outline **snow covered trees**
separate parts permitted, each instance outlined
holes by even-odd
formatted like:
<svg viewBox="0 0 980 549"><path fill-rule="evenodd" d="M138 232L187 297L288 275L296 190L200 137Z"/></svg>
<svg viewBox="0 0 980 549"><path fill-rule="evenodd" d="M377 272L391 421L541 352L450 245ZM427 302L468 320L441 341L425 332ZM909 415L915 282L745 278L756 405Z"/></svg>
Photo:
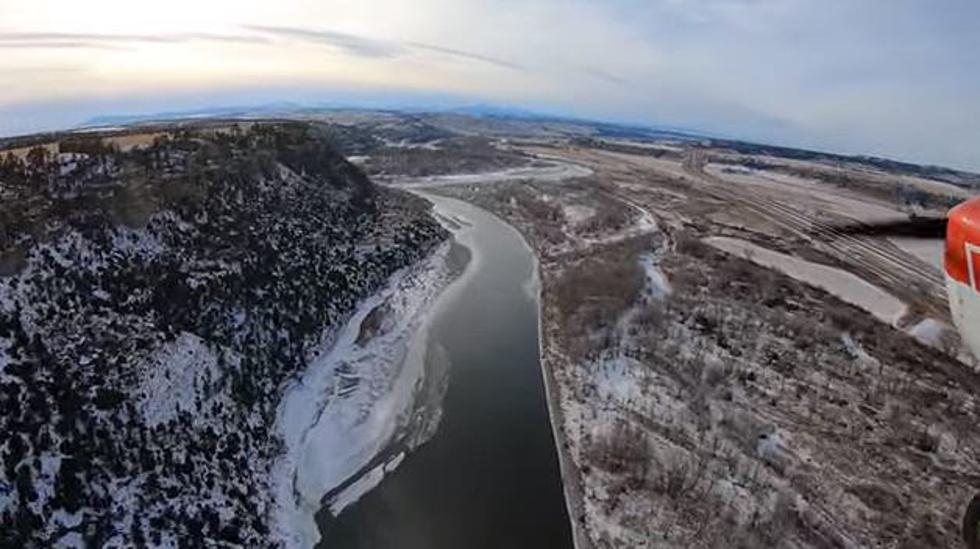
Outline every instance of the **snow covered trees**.
<svg viewBox="0 0 980 549"><path fill-rule="evenodd" d="M441 228L412 197L376 189L359 171L321 142L318 132L306 124L268 124L242 131L178 130L131 151L104 150L94 141L74 143L88 155L66 173L36 152L25 164L5 159L0 169L24 174L43 165L41 186L20 188L18 196L3 208L24 215L0 217L3 242L22 250L24 262L0 282L0 433L0 545L50 546L67 534L79 537L90 545L217 541L267 547L270 495L263 485L279 446L272 426L281 386L303 368L311 348L364 297L379 288L393 272L423 257L445 237Z"/></svg>

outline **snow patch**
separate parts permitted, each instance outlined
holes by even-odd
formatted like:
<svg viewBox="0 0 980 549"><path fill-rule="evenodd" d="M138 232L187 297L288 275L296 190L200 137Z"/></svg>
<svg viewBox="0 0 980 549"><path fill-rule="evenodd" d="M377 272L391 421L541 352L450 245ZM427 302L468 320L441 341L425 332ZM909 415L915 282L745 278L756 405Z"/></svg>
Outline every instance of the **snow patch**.
<svg viewBox="0 0 980 549"><path fill-rule="evenodd" d="M202 386L205 380L215 381L219 379L221 373L218 356L198 336L185 332L179 335L175 341L163 344L143 365L144 371L139 377L141 382L136 392L138 399L138 407L145 423L154 426L176 418L181 411L193 413L197 410L196 398L203 393Z"/></svg>
<svg viewBox="0 0 980 549"><path fill-rule="evenodd" d="M830 292L838 297L871 313L883 322L894 325L905 313L906 307L899 299L872 284L849 272L811 262L762 247L750 242L735 238L725 237L710 237L703 240L708 244L728 253L745 258L761 266L779 271L786 275Z"/></svg>
<svg viewBox="0 0 980 549"><path fill-rule="evenodd" d="M11 339L0 337L0 380L3 377L6 367L11 361L9 350L11 343Z"/></svg>
<svg viewBox="0 0 980 549"><path fill-rule="evenodd" d="M648 210L630 201L625 201L625 204L635 211L629 225L620 230L608 232L599 236L586 236L581 238L576 242L567 242L562 245L555 246L552 252L557 254L570 252L574 250L613 244L643 235L657 233L659 229L656 219Z"/></svg>
<svg viewBox="0 0 980 549"><path fill-rule="evenodd" d="M595 215L596 212L594 208L587 206L576 204L565 204L562 206L564 216L568 223L574 225L578 225L586 221Z"/></svg>
<svg viewBox="0 0 980 549"><path fill-rule="evenodd" d="M851 358L855 360L858 365L865 367L878 367L879 361L868 353L861 344L854 340L850 334L845 333L841 337L842 342Z"/></svg>
<svg viewBox="0 0 980 549"><path fill-rule="evenodd" d="M941 345L943 336L947 328L943 323L928 317L909 329L908 333L924 344L929 346L938 347Z"/></svg>
<svg viewBox="0 0 980 549"><path fill-rule="evenodd" d="M764 434L760 436L756 446L756 455L765 461L771 461L786 451L786 445L782 436L778 431L770 434Z"/></svg>
<svg viewBox="0 0 980 549"><path fill-rule="evenodd" d="M531 166L511 168L497 171L477 173L444 175L417 177L400 177L389 181L399 187L406 188L485 183L490 182L530 180L545 182L558 182L568 179L591 176L594 172L586 167L571 163L550 161L542 166Z"/></svg>
<svg viewBox="0 0 980 549"><path fill-rule="evenodd" d="M594 375L596 386L602 401L626 402L641 396L634 369L643 368L642 364L632 359L621 356L613 356L601 360L596 365Z"/></svg>
<svg viewBox="0 0 980 549"><path fill-rule="evenodd" d="M35 491L37 495L37 499L28 506L36 513L41 514L43 510L44 505L49 502L55 496L55 483L61 465L62 457L45 451L40 457L41 466L34 484Z"/></svg>
<svg viewBox="0 0 980 549"><path fill-rule="evenodd" d="M652 297L659 299L671 295L672 289L665 275L659 268L659 258L653 254L645 254L640 259L640 264L644 271L646 282L646 288Z"/></svg>
<svg viewBox="0 0 980 549"><path fill-rule="evenodd" d="M5 482L0 481L0 513L3 513L14 501L13 487Z"/></svg>
<svg viewBox="0 0 980 549"><path fill-rule="evenodd" d="M914 256L934 268L940 273L944 272L944 262L945 240L941 239L931 239L909 238L894 237L888 239L894 244L904 251Z"/></svg>
<svg viewBox="0 0 980 549"><path fill-rule="evenodd" d="M54 545L55 549L86 549L87 546L81 533L77 532L69 532L56 541Z"/></svg>
<svg viewBox="0 0 980 549"><path fill-rule="evenodd" d="M52 513L51 518L54 523L65 528L74 528L80 525L84 517L84 513L80 511L73 513L69 513L62 509L58 509Z"/></svg>

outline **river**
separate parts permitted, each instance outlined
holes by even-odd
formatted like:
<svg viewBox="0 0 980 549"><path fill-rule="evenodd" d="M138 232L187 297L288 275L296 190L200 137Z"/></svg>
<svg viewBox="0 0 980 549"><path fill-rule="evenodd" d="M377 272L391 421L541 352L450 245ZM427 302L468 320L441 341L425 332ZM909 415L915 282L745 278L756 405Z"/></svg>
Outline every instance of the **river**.
<svg viewBox="0 0 980 549"><path fill-rule="evenodd" d="M432 439L410 455L372 491L334 517L325 509L316 517L323 537L319 547L334 549L420 549L541 548L558 549L571 547L571 536L539 363L538 308L534 287L535 267L533 255L515 230L487 212L457 200L426 195L436 206L436 213L448 219L463 219L470 225L458 232L458 239L473 254L464 274L437 303L428 328L428 346L437 346L450 361L449 386L444 399L441 423Z"/></svg>

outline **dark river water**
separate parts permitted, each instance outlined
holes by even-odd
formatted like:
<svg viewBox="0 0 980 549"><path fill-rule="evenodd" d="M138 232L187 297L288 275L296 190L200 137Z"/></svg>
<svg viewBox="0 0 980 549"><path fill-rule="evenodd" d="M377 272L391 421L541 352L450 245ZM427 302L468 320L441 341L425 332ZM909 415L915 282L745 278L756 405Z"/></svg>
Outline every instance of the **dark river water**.
<svg viewBox="0 0 980 549"><path fill-rule="evenodd" d="M442 345L451 363L449 387L445 397L441 422L435 437L412 454L375 489L334 518L323 512L318 520L323 539L319 546L334 549L468 549L571 548L571 537L538 358L537 306L528 289L533 275L533 257L514 230L492 215L459 201L429 196L444 216L465 218L473 226L464 241L474 255L464 277L454 286L431 320L430 345Z"/></svg>

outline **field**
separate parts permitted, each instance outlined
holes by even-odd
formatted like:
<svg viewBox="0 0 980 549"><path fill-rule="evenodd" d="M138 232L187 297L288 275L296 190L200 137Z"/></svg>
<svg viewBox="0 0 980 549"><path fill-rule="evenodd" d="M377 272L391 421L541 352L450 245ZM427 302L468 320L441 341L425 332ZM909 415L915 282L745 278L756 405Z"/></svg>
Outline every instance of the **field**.
<svg viewBox="0 0 980 549"><path fill-rule="evenodd" d="M980 478L980 442L971 433L980 417L977 400L980 378L948 322L941 270L927 258L938 242L919 244L920 254L885 238L847 236L836 228L846 224L941 214L945 207L969 195L977 182L968 175L930 179L918 171L895 173L870 162L774 157L701 142L583 138L510 138L509 149L535 161L573 165L575 177L507 179L491 173L433 187L437 192L475 202L518 227L538 254L542 279L543 361L559 437L564 477L579 547L955 547L959 542L959 519Z"/></svg>

